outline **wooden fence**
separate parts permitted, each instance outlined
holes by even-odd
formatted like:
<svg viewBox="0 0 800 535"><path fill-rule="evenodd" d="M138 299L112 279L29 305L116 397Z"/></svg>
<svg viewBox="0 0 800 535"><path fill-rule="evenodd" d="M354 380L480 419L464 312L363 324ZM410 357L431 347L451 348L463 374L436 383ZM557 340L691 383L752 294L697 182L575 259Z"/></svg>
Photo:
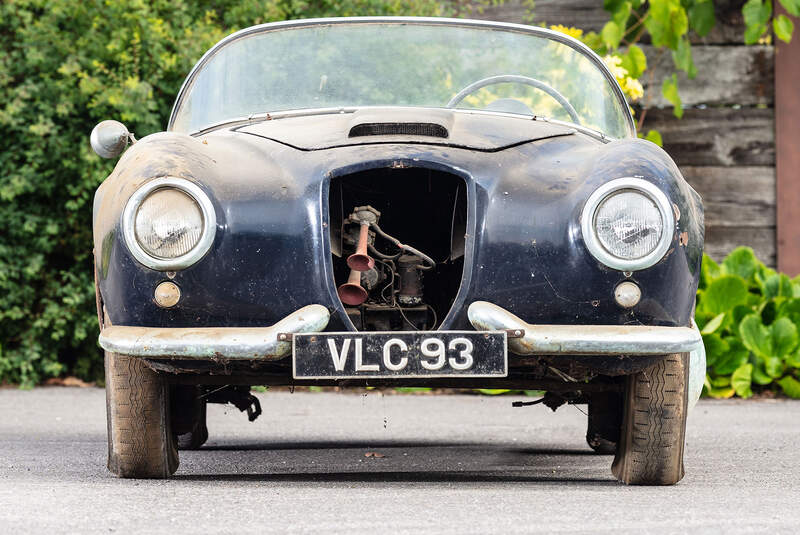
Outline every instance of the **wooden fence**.
<svg viewBox="0 0 800 535"><path fill-rule="evenodd" d="M750 246L763 261L772 267L776 265L775 120L774 107L774 46L744 46L741 1L724 2L716 0L717 24L707 37L695 41L693 55L698 74L692 81L682 73L678 75L680 93L685 109L683 119L677 119L660 92L662 79L674 72L670 53L659 54L657 50L644 45L649 68L653 69L652 81L647 73L644 78L645 98L653 107L647 112L642 130L657 129L663 135L664 148L676 161L686 178L703 197L706 216L706 251L718 261L739 244ZM603 9L601 0L536 0L533 9L533 23L561 24L599 32L609 17ZM525 0L507 0L504 4L486 9L478 18L529 24L531 12Z"/></svg>

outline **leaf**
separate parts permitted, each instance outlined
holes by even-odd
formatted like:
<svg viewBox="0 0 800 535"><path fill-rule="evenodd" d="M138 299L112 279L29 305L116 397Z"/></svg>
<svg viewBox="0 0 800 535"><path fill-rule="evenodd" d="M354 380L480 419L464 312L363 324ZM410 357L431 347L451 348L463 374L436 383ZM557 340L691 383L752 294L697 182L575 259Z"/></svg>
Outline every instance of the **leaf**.
<svg viewBox="0 0 800 535"><path fill-rule="evenodd" d="M742 365L734 371L731 377L731 385L738 395L743 398L748 398L753 395L752 388L751 390L753 365L749 363Z"/></svg>
<svg viewBox="0 0 800 535"><path fill-rule="evenodd" d="M737 247L723 260L722 267L726 273L739 276L745 280L750 280L753 276L760 262L756 258L752 248L748 247Z"/></svg>
<svg viewBox="0 0 800 535"><path fill-rule="evenodd" d="M784 14L781 14L773 20L773 26L776 36L780 39L788 43L791 42L794 26L793 22Z"/></svg>
<svg viewBox="0 0 800 535"><path fill-rule="evenodd" d="M773 274L766 278L761 286L765 298L769 299L777 297L786 297L791 298L794 294L794 288L789 277L784 274Z"/></svg>
<svg viewBox="0 0 800 535"><path fill-rule="evenodd" d="M788 317L794 324L799 325L800 323L800 298L786 299L780 306L778 310L777 315L781 317Z"/></svg>
<svg viewBox="0 0 800 535"><path fill-rule="evenodd" d="M677 68L686 72L688 77L691 79L695 78L696 74L696 68L693 62L690 43L687 38L683 38L678 41L677 49L672 54L674 62Z"/></svg>
<svg viewBox="0 0 800 535"><path fill-rule="evenodd" d="M630 77L639 79L647 68L647 60L645 55L641 48L635 44L629 46L628 51L624 54L620 56L622 61L621 66L627 70Z"/></svg>
<svg viewBox="0 0 800 535"><path fill-rule="evenodd" d="M746 27L745 34L745 44L755 44L766 31L768 23L772 13L772 5L770 0L750 0L743 6L742 11Z"/></svg>
<svg viewBox="0 0 800 535"><path fill-rule="evenodd" d="M728 350L718 358L714 366L714 373L724 375L730 374L742 365L747 362L750 352L738 339L731 337L727 337L722 340L728 346Z"/></svg>
<svg viewBox="0 0 800 535"><path fill-rule="evenodd" d="M719 360L727 355L730 349L729 344L718 335L714 334L710 334L708 335L703 335L703 344L706 352L707 364L708 368L714 368Z"/></svg>
<svg viewBox="0 0 800 535"><path fill-rule="evenodd" d="M800 17L800 0L780 0L780 3L789 14L796 17Z"/></svg>
<svg viewBox="0 0 800 535"><path fill-rule="evenodd" d="M746 347L752 351L763 360L767 374L776 377L782 373L783 361L795 348L798 343L798 334L797 327L787 318L781 318L768 327L764 325L757 314L750 314L742 320L739 330L742 341Z"/></svg>
<svg viewBox="0 0 800 535"><path fill-rule="evenodd" d="M678 91L677 75L673 73L670 78L665 78L662 84L662 93L665 99L671 103L674 107L673 113L678 118L682 118L683 112L682 103Z"/></svg>
<svg viewBox="0 0 800 535"><path fill-rule="evenodd" d="M800 381L797 380L790 376L787 376L777 381L784 393L788 396L794 399L800 399Z"/></svg>
<svg viewBox="0 0 800 535"><path fill-rule="evenodd" d="M737 305L745 303L747 298L747 286L742 278L734 275L724 275L713 281L704 292L700 303L703 310L711 314L716 315L732 309Z"/></svg>
<svg viewBox="0 0 800 535"><path fill-rule="evenodd" d="M783 360L794 350L798 343L798 330L796 325L789 319L784 317L777 320L770 327L774 352L774 356Z"/></svg>
<svg viewBox="0 0 800 535"><path fill-rule="evenodd" d="M706 36L716 23L713 0L708 0L704 1L700 0L689 8L689 19L690 27L701 37Z"/></svg>
<svg viewBox="0 0 800 535"><path fill-rule="evenodd" d="M645 26L650 34L654 46L665 46L673 50L677 48L678 39L688 31L689 24L687 15L685 10L677 0L651 0L649 14L645 20Z"/></svg>
<svg viewBox="0 0 800 535"><path fill-rule="evenodd" d="M710 334L717 330L722 323L725 318L725 313L720 313L707 323L706 324L701 331L701 334Z"/></svg>
<svg viewBox="0 0 800 535"><path fill-rule="evenodd" d="M710 257L704 253L701 268L700 287L703 288L707 287L713 280L721 275L721 267Z"/></svg>
<svg viewBox="0 0 800 535"><path fill-rule="evenodd" d="M627 22L631 12L631 6L630 2L625 1L621 2L614 2L618 4L612 15L612 19L620 28L623 34L627 26Z"/></svg>
<svg viewBox="0 0 800 535"><path fill-rule="evenodd" d="M717 388L724 387L728 387L732 384L729 376L723 377L715 377L711 379L711 386Z"/></svg>
<svg viewBox="0 0 800 535"><path fill-rule="evenodd" d="M742 341L746 347L761 357L766 357L770 356L772 351L769 330L763 325L759 316L755 314L751 314L744 318L740 323L739 330Z"/></svg>
<svg viewBox="0 0 800 535"><path fill-rule="evenodd" d="M770 384L774 380L759 366L757 365L753 367L752 381L760 385L765 386Z"/></svg>
<svg viewBox="0 0 800 535"><path fill-rule="evenodd" d="M767 26L764 24L756 24L751 26L747 26L745 31L744 38L745 44L750 45L757 43L761 39L762 35L766 32Z"/></svg>
<svg viewBox="0 0 800 535"><path fill-rule="evenodd" d="M617 48L623 35L623 32L619 25L613 21L609 21L603 27L600 34L604 44L611 49Z"/></svg>
<svg viewBox="0 0 800 535"><path fill-rule="evenodd" d="M709 396L718 399L725 399L733 397L735 393L734 389L730 387L714 388L713 387L709 388L707 386L706 392Z"/></svg>
<svg viewBox="0 0 800 535"><path fill-rule="evenodd" d="M777 378L784 374L783 373L784 367L782 361L777 357L771 356L769 357L764 357L763 359L764 369L767 375L773 378Z"/></svg>
<svg viewBox="0 0 800 535"><path fill-rule="evenodd" d="M646 140L651 142L659 146L659 147L663 147L663 141L660 133L656 130L649 130L646 135L639 133L639 137Z"/></svg>
<svg viewBox="0 0 800 535"><path fill-rule="evenodd" d="M742 8L745 24L749 26L758 24L765 25L769 20L772 14L772 5L770 0L748 0Z"/></svg>

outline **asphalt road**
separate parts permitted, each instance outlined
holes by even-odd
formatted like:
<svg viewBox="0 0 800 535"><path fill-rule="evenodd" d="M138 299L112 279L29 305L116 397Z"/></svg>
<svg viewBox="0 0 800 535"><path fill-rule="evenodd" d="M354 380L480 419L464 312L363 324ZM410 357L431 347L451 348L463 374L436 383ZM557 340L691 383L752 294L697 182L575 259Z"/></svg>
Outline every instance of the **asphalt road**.
<svg viewBox="0 0 800 535"><path fill-rule="evenodd" d="M669 533L798 533L800 529L800 403L787 401L701 402L690 418L686 452L686 478L670 488L625 487L611 478L610 457L593 455L584 442L585 416L575 407L563 407L555 414L541 406L511 409L509 397L385 395L378 393L271 393L260 395L265 414L253 425L235 409L212 404L209 411L210 442L202 451L181 452L181 467L170 481L118 480L106 471L104 395L101 389L42 388L29 392L0 388L0 532L244 533L295 532L336 533L595 533L604 532Z"/></svg>

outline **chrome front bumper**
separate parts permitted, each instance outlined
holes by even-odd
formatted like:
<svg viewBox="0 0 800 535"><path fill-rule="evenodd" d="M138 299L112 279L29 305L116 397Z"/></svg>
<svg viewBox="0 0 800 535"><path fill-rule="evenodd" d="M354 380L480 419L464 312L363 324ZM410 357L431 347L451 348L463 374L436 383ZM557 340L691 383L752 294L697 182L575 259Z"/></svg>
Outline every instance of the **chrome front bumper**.
<svg viewBox="0 0 800 535"><path fill-rule="evenodd" d="M307 305L269 327L248 328L232 327L165 328L119 326L108 326L100 333L99 344L104 350L125 355L155 359L205 359L278 360L291 353L291 341L279 341L278 333L288 334L323 331L329 322L329 310L321 305Z"/></svg>
<svg viewBox="0 0 800 535"><path fill-rule="evenodd" d="M628 355L632 356L669 354L673 353L692 352L703 340L697 328L630 325L535 325L529 324L513 314L498 306L488 302L476 301L469 306L468 313L469 320L477 330L497 330L520 331L521 337L509 337L508 346L510 351L519 355Z"/></svg>

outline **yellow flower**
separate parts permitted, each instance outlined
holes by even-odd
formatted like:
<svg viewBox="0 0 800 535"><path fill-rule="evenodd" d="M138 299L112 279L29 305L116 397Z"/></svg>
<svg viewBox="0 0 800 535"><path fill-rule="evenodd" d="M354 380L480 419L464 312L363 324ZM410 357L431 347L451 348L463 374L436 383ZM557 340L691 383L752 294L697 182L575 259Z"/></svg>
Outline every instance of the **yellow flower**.
<svg viewBox="0 0 800 535"><path fill-rule="evenodd" d="M581 39L583 34L583 30L578 28L572 27L568 27L561 25L551 25L550 28L551 30L566 34L576 39Z"/></svg>
<svg viewBox="0 0 800 535"><path fill-rule="evenodd" d="M622 61L620 57L612 55L606 55L603 59L609 69L615 77L621 88L631 102L634 102L643 96L643 88L639 80L629 76L628 70L621 66Z"/></svg>

